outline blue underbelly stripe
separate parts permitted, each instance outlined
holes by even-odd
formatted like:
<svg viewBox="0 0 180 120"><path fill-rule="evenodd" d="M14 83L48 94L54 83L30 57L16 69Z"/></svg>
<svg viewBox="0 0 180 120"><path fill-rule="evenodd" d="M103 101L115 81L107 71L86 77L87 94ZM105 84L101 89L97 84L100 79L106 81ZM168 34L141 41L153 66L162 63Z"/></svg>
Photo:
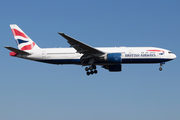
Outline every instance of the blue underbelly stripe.
<svg viewBox="0 0 180 120"><path fill-rule="evenodd" d="M170 61L172 59L165 59L155 58L151 58L149 59L122 59L122 64L130 63L134 64L132 63L158 63ZM49 60L38 60L36 61L43 62L53 64L81 64L81 60L79 59L53 59ZM95 64L99 64L108 63L107 61L96 61ZM84 63L85 64L89 63L88 62L88 61Z"/></svg>

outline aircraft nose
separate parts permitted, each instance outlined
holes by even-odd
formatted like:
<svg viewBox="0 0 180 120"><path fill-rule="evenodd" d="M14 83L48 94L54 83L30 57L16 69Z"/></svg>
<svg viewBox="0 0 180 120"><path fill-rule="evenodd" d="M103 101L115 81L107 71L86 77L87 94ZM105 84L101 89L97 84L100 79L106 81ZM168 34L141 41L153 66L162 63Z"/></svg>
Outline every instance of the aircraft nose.
<svg viewBox="0 0 180 120"><path fill-rule="evenodd" d="M177 57L174 53L174 59Z"/></svg>
<svg viewBox="0 0 180 120"><path fill-rule="evenodd" d="M172 54L171 58L172 56L172 59L176 59L174 58L178 57L174 54Z"/></svg>

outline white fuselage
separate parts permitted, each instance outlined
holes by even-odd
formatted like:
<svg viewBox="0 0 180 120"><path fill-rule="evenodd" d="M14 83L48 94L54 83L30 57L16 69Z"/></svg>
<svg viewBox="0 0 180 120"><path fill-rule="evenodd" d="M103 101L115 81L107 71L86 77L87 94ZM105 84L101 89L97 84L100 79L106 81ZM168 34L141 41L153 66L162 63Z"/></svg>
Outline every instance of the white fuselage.
<svg viewBox="0 0 180 120"><path fill-rule="evenodd" d="M176 55L172 53L168 50L160 48L152 47L100 47L99 48L95 48L106 53L121 53L121 57L122 61L120 64L131 63L159 63L169 61L177 57L176 56ZM42 49L35 49L27 52L31 53L31 55L17 55L17 57L28 59L36 61L54 64L81 64L81 60L79 59L81 58L83 54L77 53L75 49L73 48L46 48ZM100 60L95 62L96 65L112 64L114 63L110 63L105 60ZM87 65L86 61L83 65Z"/></svg>

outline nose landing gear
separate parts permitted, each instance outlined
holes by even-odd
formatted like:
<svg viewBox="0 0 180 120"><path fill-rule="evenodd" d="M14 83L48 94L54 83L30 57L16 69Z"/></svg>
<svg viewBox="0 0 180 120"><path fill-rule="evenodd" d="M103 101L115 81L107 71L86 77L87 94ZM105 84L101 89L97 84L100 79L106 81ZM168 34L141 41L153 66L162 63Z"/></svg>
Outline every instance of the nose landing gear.
<svg viewBox="0 0 180 120"><path fill-rule="evenodd" d="M165 63L166 62L162 62L161 64L160 62L160 66L159 70L162 71L162 67Z"/></svg>
<svg viewBox="0 0 180 120"><path fill-rule="evenodd" d="M91 66L85 68L85 70L88 72L86 73L89 77L90 73L91 75L96 74L97 74L98 70L97 72L96 67L95 65L91 65Z"/></svg>

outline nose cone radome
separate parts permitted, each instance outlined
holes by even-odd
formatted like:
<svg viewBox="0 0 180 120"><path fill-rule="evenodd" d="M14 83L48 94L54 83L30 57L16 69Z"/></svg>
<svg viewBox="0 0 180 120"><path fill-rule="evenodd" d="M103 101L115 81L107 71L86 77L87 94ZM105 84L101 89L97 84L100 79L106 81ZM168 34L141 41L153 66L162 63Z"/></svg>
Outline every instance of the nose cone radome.
<svg viewBox="0 0 180 120"><path fill-rule="evenodd" d="M171 57L173 59L175 59L177 56L174 54L172 54Z"/></svg>

